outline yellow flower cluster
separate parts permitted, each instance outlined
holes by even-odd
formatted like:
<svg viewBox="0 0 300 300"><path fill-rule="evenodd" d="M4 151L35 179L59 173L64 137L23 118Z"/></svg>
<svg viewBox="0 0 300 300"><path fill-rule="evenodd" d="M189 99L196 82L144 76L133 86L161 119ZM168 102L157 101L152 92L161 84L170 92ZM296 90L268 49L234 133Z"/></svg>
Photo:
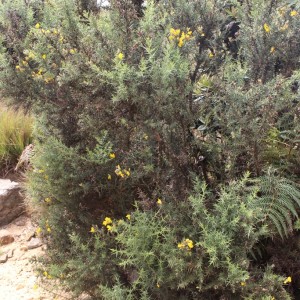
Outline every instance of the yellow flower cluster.
<svg viewBox="0 0 300 300"><path fill-rule="evenodd" d="M185 239L185 240L178 244L178 248L181 249L192 250L190 249L194 248L194 246L193 241L189 239Z"/></svg>
<svg viewBox="0 0 300 300"><path fill-rule="evenodd" d="M122 178L127 177L131 176L130 175L130 169L126 170L128 169L124 169L122 170L120 166L121 165L117 165L115 171L116 175Z"/></svg>
<svg viewBox="0 0 300 300"><path fill-rule="evenodd" d="M290 14L290 16L292 16L293 17L298 15L298 12L294 10L292 10Z"/></svg>
<svg viewBox="0 0 300 300"><path fill-rule="evenodd" d="M46 224L44 225L46 225L46 229L49 234L51 232L51 228L49 224L48 220L46 220ZM41 227L37 227L36 231L35 231L37 236L39 236L42 232L43 231Z"/></svg>
<svg viewBox="0 0 300 300"><path fill-rule="evenodd" d="M44 199L44 203L45 202L49 204L52 202L51 198L48 197Z"/></svg>
<svg viewBox="0 0 300 300"><path fill-rule="evenodd" d="M59 37L59 42L62 43L64 42L64 38L57 28L45 29L41 28L41 26L38 22L35 26L36 29L40 29L40 33L41 31L45 36L49 35L53 35Z"/></svg>
<svg viewBox="0 0 300 300"><path fill-rule="evenodd" d="M116 157L115 153L110 153L109 156L110 159L114 159Z"/></svg>
<svg viewBox="0 0 300 300"><path fill-rule="evenodd" d="M44 271L43 274L47 279L52 279L52 276L46 271Z"/></svg>
<svg viewBox="0 0 300 300"><path fill-rule="evenodd" d="M108 231L111 231L112 229L112 219L108 217L106 217L103 222L103 224L102 222L103 226L105 226Z"/></svg>
<svg viewBox="0 0 300 300"><path fill-rule="evenodd" d="M157 204L160 205L162 205L162 201L159 197L157 200Z"/></svg>
<svg viewBox="0 0 300 300"><path fill-rule="evenodd" d="M171 41L176 40L178 44L178 47L182 47L185 43L191 39L192 32L188 27L186 34L185 32L178 29L171 28L170 30L170 34L169 39Z"/></svg>

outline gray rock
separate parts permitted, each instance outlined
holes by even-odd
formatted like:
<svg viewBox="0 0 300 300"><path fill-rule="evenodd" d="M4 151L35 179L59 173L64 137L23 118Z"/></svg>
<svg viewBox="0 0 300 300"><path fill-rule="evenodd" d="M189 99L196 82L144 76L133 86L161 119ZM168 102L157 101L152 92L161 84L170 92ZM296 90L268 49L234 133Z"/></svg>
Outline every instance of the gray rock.
<svg viewBox="0 0 300 300"><path fill-rule="evenodd" d="M5 263L7 261L8 257L8 255L6 254L4 254L0 256L0 263Z"/></svg>
<svg viewBox="0 0 300 300"><path fill-rule="evenodd" d="M28 250L40 247L41 245L42 247L42 241L38 238L32 238L27 244Z"/></svg>
<svg viewBox="0 0 300 300"><path fill-rule="evenodd" d="M2 229L1 231L0 229L0 244L1 246L10 244L10 243L14 242L14 237L6 230Z"/></svg>
<svg viewBox="0 0 300 300"><path fill-rule="evenodd" d="M10 181L9 179L0 179L0 226L5 225L9 223L22 214L25 210L25 208L22 197L20 193L20 187L19 183Z"/></svg>

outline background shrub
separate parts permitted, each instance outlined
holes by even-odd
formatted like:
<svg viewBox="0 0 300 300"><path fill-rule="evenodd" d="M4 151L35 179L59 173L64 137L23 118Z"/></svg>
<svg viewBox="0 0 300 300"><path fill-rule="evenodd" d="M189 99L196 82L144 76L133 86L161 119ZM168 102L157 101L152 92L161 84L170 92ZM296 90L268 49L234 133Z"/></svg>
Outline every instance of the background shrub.
<svg viewBox="0 0 300 300"><path fill-rule="evenodd" d="M15 111L11 109L7 109L3 105L0 110L0 162L3 173L7 172L13 167L14 167L23 151L26 146L31 143L32 139L32 130L33 120L30 116L25 114L22 110Z"/></svg>

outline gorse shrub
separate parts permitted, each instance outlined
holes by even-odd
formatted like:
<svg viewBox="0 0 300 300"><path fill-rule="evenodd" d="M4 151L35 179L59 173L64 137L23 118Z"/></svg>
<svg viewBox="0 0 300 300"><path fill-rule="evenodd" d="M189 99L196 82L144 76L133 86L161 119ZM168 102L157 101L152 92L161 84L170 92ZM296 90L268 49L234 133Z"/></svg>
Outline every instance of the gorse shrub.
<svg viewBox="0 0 300 300"><path fill-rule="evenodd" d="M1 54L1 93L14 99L14 105L30 108L37 117L34 130L36 153L33 159L33 169L28 175L28 192L34 204L44 208L37 234L42 235L48 244L48 256L38 266L42 277L47 281L53 278L60 279L62 286L73 291L75 298L84 292L97 299L290 299L292 273L276 272L276 266L269 265L269 252L255 260L255 251L265 244L276 252L276 247L269 239L292 234L294 220L298 217L299 205L299 124L298 64L295 60L300 51L296 38L300 20L296 8L283 1L233 1L226 3L217 0L195 1L142 1L112 0L107 10L95 6L93 1L60 1L25 3L21 1L0 4L2 49Z"/></svg>

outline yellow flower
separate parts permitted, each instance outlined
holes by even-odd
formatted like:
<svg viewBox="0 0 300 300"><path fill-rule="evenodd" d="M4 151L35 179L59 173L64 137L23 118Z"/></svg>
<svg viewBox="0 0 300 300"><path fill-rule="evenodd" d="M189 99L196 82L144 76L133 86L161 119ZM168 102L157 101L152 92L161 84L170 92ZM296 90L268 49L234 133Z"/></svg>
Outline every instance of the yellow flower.
<svg viewBox="0 0 300 300"><path fill-rule="evenodd" d="M42 230L39 226L36 230L36 234L39 235L42 231Z"/></svg>
<svg viewBox="0 0 300 300"><path fill-rule="evenodd" d="M239 284L241 284L241 286L246 286L246 282L243 281Z"/></svg>
<svg viewBox="0 0 300 300"><path fill-rule="evenodd" d="M20 70L20 66L18 65L14 68L16 68L16 70Z"/></svg>
<svg viewBox="0 0 300 300"><path fill-rule="evenodd" d="M51 199L47 197L47 199L46 197L44 201L47 203L51 203L52 200Z"/></svg>
<svg viewBox="0 0 300 300"><path fill-rule="evenodd" d="M213 52L210 52L209 54L209 58L213 58L214 56Z"/></svg>
<svg viewBox="0 0 300 300"><path fill-rule="evenodd" d="M126 170L123 170L126 175L129 176L130 176L130 171L125 169Z"/></svg>
<svg viewBox="0 0 300 300"><path fill-rule="evenodd" d="M90 230L90 233L95 233L96 231L94 227L92 226Z"/></svg>
<svg viewBox="0 0 300 300"><path fill-rule="evenodd" d="M47 54L43 54L42 56L43 57L41 58L45 60L47 56L45 55Z"/></svg>
<svg viewBox="0 0 300 300"><path fill-rule="evenodd" d="M38 22L35 26L36 29L39 29L40 28L40 24Z"/></svg>
<svg viewBox="0 0 300 300"><path fill-rule="evenodd" d="M270 52L271 54L275 52L275 47L273 45L270 50Z"/></svg>
<svg viewBox="0 0 300 300"><path fill-rule="evenodd" d="M124 54L121 52L120 52L117 57L118 57L119 60L122 60L124 58Z"/></svg>
<svg viewBox="0 0 300 300"><path fill-rule="evenodd" d="M294 10L292 10L290 14L290 16L294 17L295 16L299 13L298 12Z"/></svg>
<svg viewBox="0 0 300 300"><path fill-rule="evenodd" d="M38 170L38 173L42 173L46 172L42 169Z"/></svg>
<svg viewBox="0 0 300 300"><path fill-rule="evenodd" d="M111 225L107 225L106 227L108 231L111 231L112 230L112 226Z"/></svg>
<svg viewBox="0 0 300 300"><path fill-rule="evenodd" d="M51 228L49 227L47 227L47 232L51 233L49 232L51 232Z"/></svg>
<svg viewBox="0 0 300 300"><path fill-rule="evenodd" d="M180 39L178 43L178 47L180 47L180 48L184 45L183 40Z"/></svg>
<svg viewBox="0 0 300 300"><path fill-rule="evenodd" d="M129 221L131 219L131 215L129 214L127 214L126 217Z"/></svg>
<svg viewBox="0 0 300 300"><path fill-rule="evenodd" d="M43 274L46 278L48 275L47 271L44 271Z"/></svg>
<svg viewBox="0 0 300 300"><path fill-rule="evenodd" d="M266 23L264 23L263 27L265 31L265 32L269 33L270 32L270 28L268 24Z"/></svg>
<svg viewBox="0 0 300 300"><path fill-rule="evenodd" d="M110 225L108 224L112 224L112 219L108 217L106 217L102 224L105 226Z"/></svg>
<svg viewBox="0 0 300 300"><path fill-rule="evenodd" d="M75 49L71 49L69 50L70 54L75 54L76 50Z"/></svg>
<svg viewBox="0 0 300 300"><path fill-rule="evenodd" d="M192 249L194 247L193 242L192 240L188 239L185 240L185 241L189 249Z"/></svg>
<svg viewBox="0 0 300 300"><path fill-rule="evenodd" d="M158 197L157 203L158 205L162 205L162 200L159 198Z"/></svg>
<svg viewBox="0 0 300 300"><path fill-rule="evenodd" d="M186 246L182 243L179 243L178 246L179 249L182 249Z"/></svg>
<svg viewBox="0 0 300 300"><path fill-rule="evenodd" d="M290 276L288 277L284 280L284 284L287 284L292 282L292 278Z"/></svg>
<svg viewBox="0 0 300 300"><path fill-rule="evenodd" d="M107 179L110 180L112 179L111 175L109 173Z"/></svg>
<svg viewBox="0 0 300 300"><path fill-rule="evenodd" d="M115 158L115 154L114 153L110 153L109 156L112 160L113 159Z"/></svg>
<svg viewBox="0 0 300 300"><path fill-rule="evenodd" d="M34 284L33 289L33 290L37 290L38 289L38 285L36 284Z"/></svg>

